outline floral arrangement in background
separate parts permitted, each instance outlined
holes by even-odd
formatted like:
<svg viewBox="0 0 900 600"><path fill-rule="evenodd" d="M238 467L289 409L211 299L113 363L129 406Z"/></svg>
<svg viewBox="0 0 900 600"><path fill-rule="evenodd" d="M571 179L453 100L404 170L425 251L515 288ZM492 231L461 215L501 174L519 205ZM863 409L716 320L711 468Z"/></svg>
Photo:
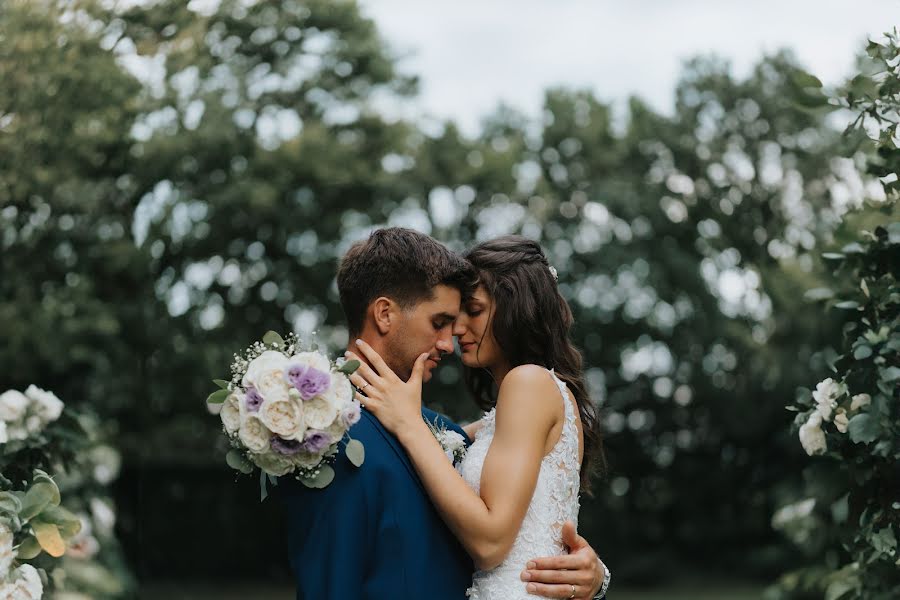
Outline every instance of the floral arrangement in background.
<svg viewBox="0 0 900 600"><path fill-rule="evenodd" d="M31 385L23 392L9 390L0 395L0 598L31 600L52 595L57 600L111 599L123 596L130 590L132 582L114 534L115 511L107 490L118 474L120 459L117 451L103 443L99 420L70 409L54 394Z"/></svg>

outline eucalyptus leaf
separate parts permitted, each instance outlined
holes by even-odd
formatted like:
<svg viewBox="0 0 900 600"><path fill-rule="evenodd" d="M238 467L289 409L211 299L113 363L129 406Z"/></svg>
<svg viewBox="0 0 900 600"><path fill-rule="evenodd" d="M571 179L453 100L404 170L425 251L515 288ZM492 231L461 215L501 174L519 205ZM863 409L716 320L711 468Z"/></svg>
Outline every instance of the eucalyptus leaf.
<svg viewBox="0 0 900 600"><path fill-rule="evenodd" d="M272 346L276 347L280 349L285 347L285 343L281 335L274 331L269 330L263 337L263 343L267 346Z"/></svg>
<svg viewBox="0 0 900 600"><path fill-rule="evenodd" d="M221 389L214 392L209 395L206 401L209 404L222 404L229 395L231 393L226 389Z"/></svg>
<svg viewBox="0 0 900 600"><path fill-rule="evenodd" d="M900 379L900 368L893 366L891 366L880 370L880 375L882 380L888 382L892 382Z"/></svg>
<svg viewBox="0 0 900 600"><path fill-rule="evenodd" d="M345 452L348 459L354 466L359 467L364 463L365 457L365 452L363 444L359 440L351 439L347 442Z"/></svg>
<svg viewBox="0 0 900 600"><path fill-rule="evenodd" d="M347 361L340 366L337 370L342 373L349 375L353 374L361 365L360 361L354 359L354 360Z"/></svg>
<svg viewBox="0 0 900 600"><path fill-rule="evenodd" d="M9 492L0 492L0 510L3 510L16 513L20 511L22 504L20 499L15 495Z"/></svg>
<svg viewBox="0 0 900 600"><path fill-rule="evenodd" d="M226 463L232 468L244 474L248 474L252 472L253 466L251 462L237 449L230 449L226 455Z"/></svg>
<svg viewBox="0 0 900 600"><path fill-rule="evenodd" d="M310 478L301 478L302 483L309 488L320 489L327 487L333 480L335 476L334 469L329 465L322 465L317 476Z"/></svg>
<svg viewBox="0 0 900 600"><path fill-rule="evenodd" d="M229 383L229 381L221 379L214 379L213 382L215 384L222 389L226 389L227 390Z"/></svg>

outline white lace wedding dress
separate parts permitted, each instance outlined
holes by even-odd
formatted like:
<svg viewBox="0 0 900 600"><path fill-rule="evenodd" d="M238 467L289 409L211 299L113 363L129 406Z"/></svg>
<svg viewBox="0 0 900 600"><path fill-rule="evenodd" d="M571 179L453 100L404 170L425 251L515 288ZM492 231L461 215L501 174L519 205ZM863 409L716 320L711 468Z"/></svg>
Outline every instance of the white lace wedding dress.
<svg viewBox="0 0 900 600"><path fill-rule="evenodd" d="M575 409L569 399L566 386L551 370L550 374L558 386L564 404L565 420L559 440L542 461L536 486L527 512L509 554L499 566L487 571L475 571L472 585L465 593L470 600L532 600L537 597L528 593L520 575L528 561L538 557L562 555L567 552L561 540L561 530L566 519L578 523L580 478L579 443ZM482 419L484 423L457 469L471 488L479 493L483 465L495 432L495 409L491 409Z"/></svg>

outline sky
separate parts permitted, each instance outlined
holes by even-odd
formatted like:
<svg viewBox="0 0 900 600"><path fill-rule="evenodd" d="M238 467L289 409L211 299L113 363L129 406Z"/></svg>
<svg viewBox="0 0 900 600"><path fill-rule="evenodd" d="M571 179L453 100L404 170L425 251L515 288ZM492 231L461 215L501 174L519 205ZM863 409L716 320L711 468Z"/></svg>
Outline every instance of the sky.
<svg viewBox="0 0 900 600"><path fill-rule="evenodd" d="M482 118L502 101L530 115L539 115L544 90L553 85L592 90L600 99L621 107L630 95L638 95L662 112L673 113L673 92L685 58L713 53L730 61L737 75L746 74L759 57L786 47L791 48L804 66L827 84L837 84L852 70L855 56L871 37L900 24L900 0L755 0L751 1L715 0L359 0L364 14L372 18L398 57L402 71L421 77L420 95L410 110L424 118L453 119L467 132L474 135Z"/></svg>

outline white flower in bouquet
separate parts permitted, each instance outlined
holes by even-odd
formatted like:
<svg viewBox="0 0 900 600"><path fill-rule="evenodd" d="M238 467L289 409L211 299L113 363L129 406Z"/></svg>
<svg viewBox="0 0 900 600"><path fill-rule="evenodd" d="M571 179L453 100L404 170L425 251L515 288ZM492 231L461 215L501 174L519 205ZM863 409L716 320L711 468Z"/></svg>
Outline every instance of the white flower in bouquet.
<svg viewBox="0 0 900 600"><path fill-rule="evenodd" d="M12 531L5 522L0 521L0 581L6 580L9 570L16 555L13 549L14 536Z"/></svg>
<svg viewBox="0 0 900 600"><path fill-rule="evenodd" d="M247 414L242 419L238 434L240 441L252 452L259 453L268 449L270 444L271 432L267 429L259 418L251 414Z"/></svg>
<svg viewBox="0 0 900 600"><path fill-rule="evenodd" d="M817 410L821 416L826 421L830 421L833 409L837 406L836 399L846 392L846 386L831 379L830 377L817 384L816 389L812 395L817 404Z"/></svg>
<svg viewBox="0 0 900 600"><path fill-rule="evenodd" d="M871 395L863 393L852 396L850 410L855 411L870 404L871 402Z"/></svg>
<svg viewBox="0 0 900 600"><path fill-rule="evenodd" d="M57 420L62 413L64 406L63 402L53 393L39 388L34 385L30 385L25 392L25 396L33 402L32 406L32 410L45 424Z"/></svg>
<svg viewBox="0 0 900 600"><path fill-rule="evenodd" d="M244 394L238 393L232 393L226 399L222 405L219 415L227 433L232 436L239 430L241 422L241 404L244 399Z"/></svg>
<svg viewBox="0 0 900 600"><path fill-rule="evenodd" d="M806 423L799 428L799 436L801 444L808 455L811 456L824 453L827 448L826 440L824 432L821 427L822 419L823 418L820 412L816 411L811 413Z"/></svg>
<svg viewBox="0 0 900 600"><path fill-rule="evenodd" d="M304 408L302 402L290 398L282 400L268 401L263 404L259 411L259 417L263 424L272 432L284 438L292 438L296 436L302 436L306 427L304 423Z"/></svg>
<svg viewBox="0 0 900 600"><path fill-rule="evenodd" d="M306 424L310 429L324 430L330 426L336 419L338 415L337 409L330 400L323 396L318 396L304 403L304 416Z"/></svg>
<svg viewBox="0 0 900 600"><path fill-rule="evenodd" d="M0 420L10 423L22 419L25 415L29 402L28 398L23 394L16 390L9 390L0 395Z"/></svg>
<svg viewBox="0 0 900 600"><path fill-rule="evenodd" d="M288 386L284 378L284 373L288 360L281 352L270 350L264 352L250 362L247 372L244 376L242 382L245 388L254 387L265 400L274 401L288 398Z"/></svg>
<svg viewBox="0 0 900 600"><path fill-rule="evenodd" d="M213 380L219 388L207 398L207 405L218 405L216 412L234 446L226 458L229 464L238 471L250 473L254 464L273 477L292 473L305 484L312 487L324 487L335 476L332 467L324 463L336 455L345 439L347 457L357 467L364 461L364 450L361 443L347 437L347 431L360 419L359 404L353 400L354 392L348 376L358 365L336 365L319 351L300 351L297 337L293 333L284 340L276 332L268 332L261 342L256 342L241 354L235 354L231 367L232 375L229 380Z"/></svg>
<svg viewBox="0 0 900 600"><path fill-rule="evenodd" d="M834 425L840 433L847 433L849 421L845 408L838 408L835 413L833 420Z"/></svg>

